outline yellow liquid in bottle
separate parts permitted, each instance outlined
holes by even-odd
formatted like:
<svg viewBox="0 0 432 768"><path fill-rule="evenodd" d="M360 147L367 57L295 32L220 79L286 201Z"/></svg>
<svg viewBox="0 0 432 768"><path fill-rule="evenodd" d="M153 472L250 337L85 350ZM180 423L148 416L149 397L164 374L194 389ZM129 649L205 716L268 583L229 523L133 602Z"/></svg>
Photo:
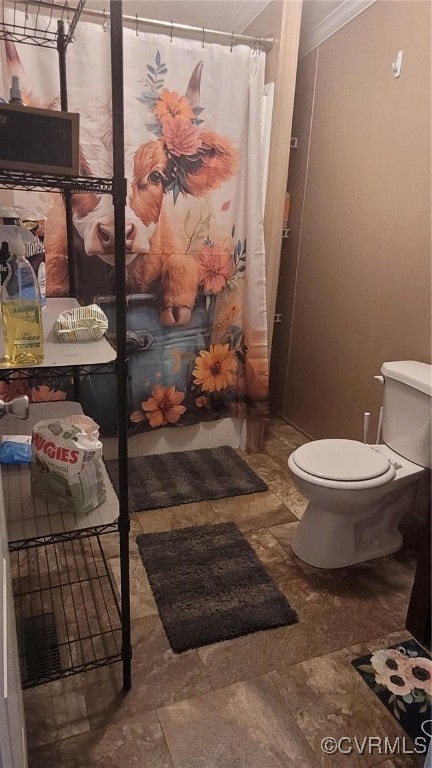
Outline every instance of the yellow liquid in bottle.
<svg viewBox="0 0 432 768"><path fill-rule="evenodd" d="M43 361L44 353L43 331L40 305L38 301L29 299L2 301L1 310L3 323L6 364L17 366L21 366L38 364Z"/></svg>

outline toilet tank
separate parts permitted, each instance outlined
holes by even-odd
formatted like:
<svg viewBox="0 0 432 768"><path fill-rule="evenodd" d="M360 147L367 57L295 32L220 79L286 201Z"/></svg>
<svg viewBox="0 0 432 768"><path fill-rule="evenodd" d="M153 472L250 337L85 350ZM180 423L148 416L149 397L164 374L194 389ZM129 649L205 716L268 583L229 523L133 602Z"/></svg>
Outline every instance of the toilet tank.
<svg viewBox="0 0 432 768"><path fill-rule="evenodd" d="M381 369L385 381L384 391L382 433L383 441L393 450L405 458L423 467L431 468L431 443L432 377L432 365L415 361L397 361L384 363Z"/></svg>

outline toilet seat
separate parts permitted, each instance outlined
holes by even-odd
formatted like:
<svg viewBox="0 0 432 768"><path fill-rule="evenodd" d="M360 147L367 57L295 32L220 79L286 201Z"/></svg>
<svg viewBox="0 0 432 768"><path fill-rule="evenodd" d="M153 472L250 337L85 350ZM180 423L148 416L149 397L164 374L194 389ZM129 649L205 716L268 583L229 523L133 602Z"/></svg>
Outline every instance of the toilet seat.
<svg viewBox="0 0 432 768"><path fill-rule="evenodd" d="M373 450L368 446L357 441L345 439L325 439L311 442L303 445L296 450L294 456L295 462L299 468L313 475L331 480L350 481L355 481L371 479L382 475L389 469L390 463L388 459Z"/></svg>
<svg viewBox="0 0 432 768"><path fill-rule="evenodd" d="M299 447L292 453L289 459L289 467L294 473L313 484L336 488L354 489L359 488L375 487L386 483L394 478L396 474L395 469L387 458L367 445L354 440L336 439L325 439L310 442Z"/></svg>

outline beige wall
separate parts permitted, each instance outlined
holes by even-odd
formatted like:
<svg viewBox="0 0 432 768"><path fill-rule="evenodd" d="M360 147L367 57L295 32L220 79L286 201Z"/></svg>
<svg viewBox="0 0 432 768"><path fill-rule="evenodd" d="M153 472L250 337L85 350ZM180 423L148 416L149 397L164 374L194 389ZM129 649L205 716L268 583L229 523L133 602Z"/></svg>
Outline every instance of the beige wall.
<svg viewBox="0 0 432 768"><path fill-rule="evenodd" d="M379 0L299 63L293 130L300 138L300 150L292 151L288 187L292 194L291 237L283 251L276 311L283 313L283 323L275 326L271 372L271 399L273 410L314 438L338 436L362 439L363 411L370 410L376 420L381 392L373 378L383 361L409 359L431 362L431 178L430 86L431 45L430 3L414 0ZM404 49L402 76L394 79L391 66L398 49Z"/></svg>

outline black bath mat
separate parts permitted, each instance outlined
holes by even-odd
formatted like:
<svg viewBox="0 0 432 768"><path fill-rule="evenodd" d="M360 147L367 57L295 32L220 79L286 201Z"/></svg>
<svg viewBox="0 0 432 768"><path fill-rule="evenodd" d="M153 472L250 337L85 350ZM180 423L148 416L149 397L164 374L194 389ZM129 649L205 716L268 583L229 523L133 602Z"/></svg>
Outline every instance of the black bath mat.
<svg viewBox="0 0 432 768"><path fill-rule="evenodd" d="M178 653L194 648L258 631L295 623L298 617L234 522L224 524L197 526L173 531L138 535L137 541L165 630L172 648Z"/></svg>
<svg viewBox="0 0 432 768"><path fill-rule="evenodd" d="M128 459L129 513L178 505L185 503L216 499L265 491L269 488L230 446L153 455ZM118 493L118 460L107 460L106 465L115 489Z"/></svg>
<svg viewBox="0 0 432 768"><path fill-rule="evenodd" d="M352 661L353 665L370 687L413 740L417 738L426 739L419 744L427 746L431 737L432 711L432 665L431 658L415 640L409 640Z"/></svg>

